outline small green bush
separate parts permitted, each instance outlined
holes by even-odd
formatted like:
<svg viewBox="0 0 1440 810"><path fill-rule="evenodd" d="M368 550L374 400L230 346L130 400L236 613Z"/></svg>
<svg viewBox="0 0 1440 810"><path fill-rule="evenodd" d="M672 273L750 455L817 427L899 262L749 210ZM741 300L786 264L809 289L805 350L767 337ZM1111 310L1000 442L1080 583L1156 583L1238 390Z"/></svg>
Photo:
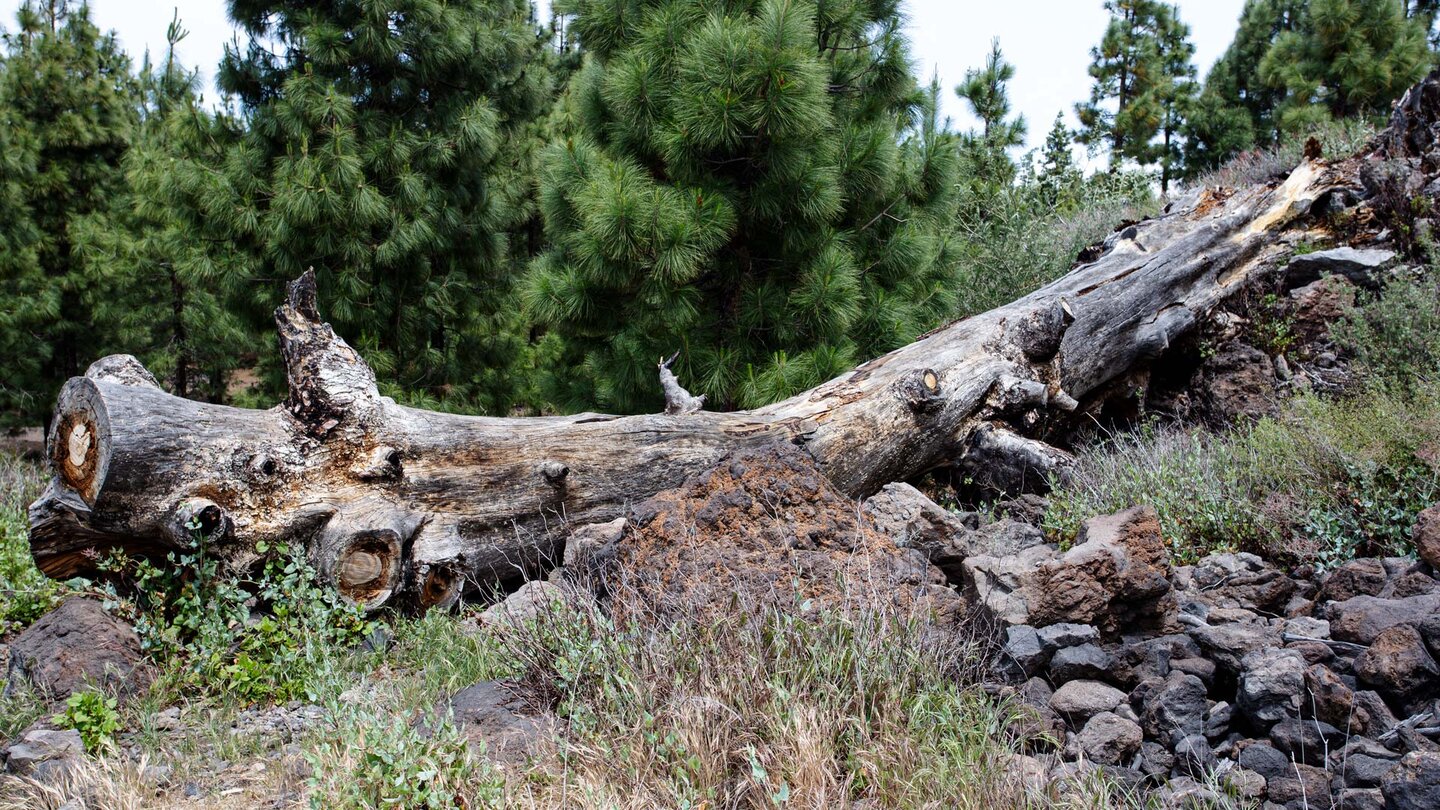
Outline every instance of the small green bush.
<svg viewBox="0 0 1440 810"><path fill-rule="evenodd" d="M1058 278L1069 270L1082 250L1111 234L1119 224L1155 213L1157 207L1148 177L1138 173L1098 174L1075 190L1076 198L1061 206L1047 202L1040 186L1032 183L1007 187L963 205L956 227L953 245L960 267L957 317L966 317L1003 305Z"/></svg>
<svg viewBox="0 0 1440 810"><path fill-rule="evenodd" d="M448 720L437 721L427 732L400 716L379 717L362 710L345 714L330 735L322 738L305 756L313 771L308 780L311 808L337 808L341 810L378 810L382 808L432 809L498 807L503 793L503 779L486 763L473 756L466 741Z"/></svg>
<svg viewBox="0 0 1440 810"><path fill-rule="evenodd" d="M72 693L67 700L65 711L53 719L60 728L73 729L79 733L88 752L93 754L111 748L114 743L114 736L121 726L117 698L93 690L86 690Z"/></svg>
<svg viewBox="0 0 1440 810"><path fill-rule="evenodd" d="M113 606L129 609L144 648L167 666L178 686L224 694L244 702L283 701L298 698L315 699L314 685L334 659L334 651L358 644L373 627L359 608L344 601L336 591L317 584L315 572L300 553L283 544L266 550L269 554L254 578L223 571L219 560L207 553L206 539L197 533L188 552L168 554L164 565L117 555L105 563L110 570L126 574L133 586L122 592L112 586Z"/></svg>
<svg viewBox="0 0 1440 810"><path fill-rule="evenodd" d="M1339 401L1308 394L1291 401L1282 415L1218 435L1152 427L1112 437L1106 443L1081 454L1069 478L1053 491L1044 526L1055 541L1069 542L1084 519L1143 503L1157 509L1163 533L1177 559L1189 562L1214 551L1244 549L1331 566L1356 555L1411 554L1410 535L1417 513L1440 497L1440 473L1428 458L1440 444L1440 387L1432 384L1402 395L1380 385Z"/></svg>
<svg viewBox="0 0 1440 810"><path fill-rule="evenodd" d="M1353 356L1364 372L1388 385L1404 389L1413 388L1418 382L1435 379L1440 373L1440 274L1432 273L1420 278L1402 278L1391 281L1374 301L1353 310L1343 319L1332 326L1331 333L1337 343Z"/></svg>
<svg viewBox="0 0 1440 810"><path fill-rule="evenodd" d="M37 569L29 549L27 507L40 493L42 478L38 466L10 454L0 452L0 636L13 629L18 629L31 623L55 606L63 595L64 587L47 577Z"/></svg>
<svg viewBox="0 0 1440 810"><path fill-rule="evenodd" d="M1004 783L1003 763L1011 747L1006 734L1017 708L993 702L975 685L983 672L984 637L937 628L894 609L820 609L803 616L769 613L686 619L656 627L643 619L617 621L591 607L560 605L539 621L499 631L511 658L525 665L522 691L532 703L552 706L567 730L562 755L571 789L592 797L592 806L730 807L737 806L844 806L866 799L892 806L979 806L988 795L997 806L1014 806ZM645 601L622 587L611 594L621 616L646 616Z"/></svg>

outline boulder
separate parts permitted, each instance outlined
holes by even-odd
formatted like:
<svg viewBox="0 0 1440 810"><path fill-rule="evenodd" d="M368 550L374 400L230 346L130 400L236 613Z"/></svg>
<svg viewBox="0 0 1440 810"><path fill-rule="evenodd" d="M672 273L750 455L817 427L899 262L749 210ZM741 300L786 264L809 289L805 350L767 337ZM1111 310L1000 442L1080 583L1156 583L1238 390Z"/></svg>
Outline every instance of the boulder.
<svg viewBox="0 0 1440 810"><path fill-rule="evenodd" d="M1377 789L1364 789L1346 788L1336 792L1334 810L1386 810L1382 792Z"/></svg>
<svg viewBox="0 0 1440 810"><path fill-rule="evenodd" d="M34 776L42 764L52 762L77 762L85 756L85 749L83 741L78 731L46 729L31 729L22 734L19 740L9 745L3 752L6 766L12 773L23 776Z"/></svg>
<svg viewBox="0 0 1440 810"><path fill-rule="evenodd" d="M622 517L609 522L584 525L573 530L566 540L563 556L563 565L572 572L583 575L595 575L614 559L617 546L623 537L629 522Z"/></svg>
<svg viewBox="0 0 1440 810"><path fill-rule="evenodd" d="M1411 624L1401 624L1385 629L1366 650L1356 658L1354 666L1356 674L1362 683L1375 687L1378 691L1402 704L1408 704L1434 696L1440 691L1440 667L1429 653L1419 631Z"/></svg>
<svg viewBox="0 0 1440 810"><path fill-rule="evenodd" d="M1270 802L1294 808L1326 808L1330 806L1332 785L1332 776L1326 769L1301 763L1292 763L1287 760L1287 770L1275 779L1267 779L1267 794Z"/></svg>
<svg viewBox="0 0 1440 810"><path fill-rule="evenodd" d="M1290 650L1265 649L1248 654L1243 661L1243 671L1239 680L1236 699L1237 708L1247 716L1254 725L1263 729L1288 718L1299 716L1305 685L1305 663L1302 657Z"/></svg>
<svg viewBox="0 0 1440 810"><path fill-rule="evenodd" d="M1191 576L1200 598L1217 608L1235 608L1275 615L1282 611L1296 590L1295 582L1276 568L1251 553L1211 555L1194 566Z"/></svg>
<svg viewBox="0 0 1440 810"><path fill-rule="evenodd" d="M1331 604L1328 609L1332 635L1335 639L1365 645L1372 644L1384 630L1397 625L1414 622L1421 618L1440 611L1440 594L1428 594L1400 599L1388 599L1371 596L1357 596L1344 601Z"/></svg>
<svg viewBox="0 0 1440 810"><path fill-rule="evenodd" d="M1060 623L1037 629L1041 643L1050 651L1097 642L1099 638L1098 630L1093 625L1066 623Z"/></svg>
<svg viewBox="0 0 1440 810"><path fill-rule="evenodd" d="M1149 776L1161 778L1167 777L1175 765L1175 756L1169 748L1157 742L1147 740L1142 743L1140 754L1140 768L1142 772Z"/></svg>
<svg viewBox="0 0 1440 810"><path fill-rule="evenodd" d="M1118 636L1119 630L1165 632L1175 625L1176 603L1169 577L1171 568L1155 511L1148 507L1137 507L1114 514L1090 519L1084 524L1073 547L1059 558L1045 561L1025 579L1030 623L1040 627L1063 622L1095 625L1104 637Z"/></svg>
<svg viewBox="0 0 1440 810"><path fill-rule="evenodd" d="M1091 762L1103 765L1120 765L1131 760L1139 750L1143 739L1142 729L1137 724L1109 712L1102 712L1090 718L1076 736L1076 748Z"/></svg>
<svg viewBox="0 0 1440 810"><path fill-rule="evenodd" d="M1231 623L1215 625L1200 625L1190 629L1190 635L1219 667L1232 674L1238 674L1243 671L1245 657L1257 651L1281 647L1280 633L1274 628L1262 623Z"/></svg>
<svg viewBox="0 0 1440 810"><path fill-rule="evenodd" d="M1270 730L1269 739L1275 748L1295 761L1317 766L1325 766L1330 752L1343 746L1347 734L1333 726L1314 719L1287 718L1275 724Z"/></svg>
<svg viewBox="0 0 1440 810"><path fill-rule="evenodd" d="M1319 594L1322 600L1342 602L1358 596L1379 596L1387 585L1389 576L1380 560L1372 558L1361 558L1347 561L1326 576Z"/></svg>
<svg viewBox="0 0 1440 810"><path fill-rule="evenodd" d="M1052 545L1036 545L1013 554L992 555L979 553L964 560L962 566L964 586L968 600L979 607L990 617L1004 626L1023 625L1030 623L1030 606L1027 590L1037 568L1043 564L1056 560L1060 555Z"/></svg>
<svg viewBox="0 0 1440 810"><path fill-rule="evenodd" d="M1329 667L1317 664L1308 667L1305 671L1305 694L1302 704L1303 716L1316 719L1337 727L1353 729L1358 734L1374 733L1375 720L1366 706L1356 699L1355 691Z"/></svg>
<svg viewBox="0 0 1440 810"><path fill-rule="evenodd" d="M1420 512L1413 530L1412 535L1417 555L1435 570L1440 572L1440 503Z"/></svg>
<svg viewBox="0 0 1440 810"><path fill-rule="evenodd" d="M1277 392L1279 382L1274 363L1266 353L1240 340L1230 340L1220 344L1202 363L1196 385L1201 414L1215 425L1230 425L1238 419L1255 418L1277 412L1279 398Z"/></svg>
<svg viewBox="0 0 1440 810"><path fill-rule="evenodd" d="M1291 759L1266 742L1254 742L1241 749L1236 759L1238 766L1262 776L1267 782L1273 782L1290 776Z"/></svg>
<svg viewBox="0 0 1440 810"><path fill-rule="evenodd" d="M1143 684L1135 690L1141 701L1139 711L1140 721L1147 737L1165 743L1193 734L1203 733L1208 706L1204 684L1195 676L1172 671L1165 680L1152 684Z"/></svg>
<svg viewBox="0 0 1440 810"><path fill-rule="evenodd" d="M1311 343L1327 335L1329 331L1329 325L1342 317L1354 306L1356 290L1355 286L1342 276L1332 275L1293 290L1289 293L1292 328L1303 343Z"/></svg>
<svg viewBox="0 0 1440 810"><path fill-rule="evenodd" d="M1390 595L1395 598L1404 598L1435 593L1440 590L1440 583L1433 577L1423 571L1417 570L1409 570L1393 580Z"/></svg>
<svg viewBox="0 0 1440 810"><path fill-rule="evenodd" d="M1395 758L1374 756L1367 754L1353 754L1334 764L1332 755L1332 769L1341 775L1347 788L1378 788L1384 776L1397 764Z"/></svg>
<svg viewBox="0 0 1440 810"><path fill-rule="evenodd" d="M1180 774L1199 779L1205 779L1214 772L1218 765L1218 759L1204 735L1192 734L1182 738L1174 745L1175 767Z"/></svg>
<svg viewBox="0 0 1440 810"><path fill-rule="evenodd" d="M481 614L480 621L486 625L503 624L520 625L550 614L577 596L574 591L554 582L542 580L533 580L525 583L502 601L492 606Z"/></svg>
<svg viewBox="0 0 1440 810"><path fill-rule="evenodd" d="M448 703L456 727L472 745L483 749L487 756L505 764L520 765L537 752L537 747L547 731L545 720L526 714L522 702L507 690L504 684L498 681L486 681L475 684L456 693Z"/></svg>
<svg viewBox="0 0 1440 810"><path fill-rule="evenodd" d="M1096 644L1090 643L1060 649L1050 658L1049 669L1052 680L1057 683L1082 679L1103 679L1109 675L1115 664L1115 658Z"/></svg>
<svg viewBox="0 0 1440 810"><path fill-rule="evenodd" d="M1225 738L1230 730L1234 713L1234 707L1226 701L1219 701L1211 706L1206 714L1204 735L1208 740L1215 741Z"/></svg>
<svg viewBox="0 0 1440 810"><path fill-rule="evenodd" d="M951 627L966 615L966 604L946 582L945 576L917 549L900 547L820 471L813 455L787 442L734 451L708 469L630 507L629 526L616 550L614 571L636 594L637 600L616 600L617 620L630 621L629 611L643 612L634 620L663 622L676 618L697 619L774 611L796 615L825 610L853 609L895 611L934 621L941 628Z"/></svg>
<svg viewBox="0 0 1440 810"><path fill-rule="evenodd" d="M1127 696L1119 690L1102 682L1087 680L1076 680L1062 684L1049 699L1050 707L1064 716L1069 717L1078 725L1101 712L1112 712L1124 702Z"/></svg>
<svg viewBox="0 0 1440 810"><path fill-rule="evenodd" d="M1025 677L1031 677L1041 670L1049 660L1049 655L1034 627L1026 625L1017 625L1006 629L1006 641L1002 649L1002 663L1011 666Z"/></svg>
<svg viewBox="0 0 1440 810"><path fill-rule="evenodd" d="M892 539L898 547L917 549L953 583L962 582L962 561L972 554L972 533L960 517L936 503L911 485L904 483L889 483L862 504L862 509L874 522L878 530Z"/></svg>
<svg viewBox="0 0 1440 810"><path fill-rule="evenodd" d="M1376 273L1395 259L1396 255L1393 251L1375 248L1369 249L1358 249L1346 246L1294 256L1286 267L1284 273L1286 287L1293 289L1311 284L1325 276L1339 275L1358 285L1372 287L1377 286Z"/></svg>
<svg viewBox="0 0 1440 810"><path fill-rule="evenodd" d="M79 690L94 688L128 697L149 684L153 673L144 663L139 637L131 626L106 612L99 601L73 595L21 633L10 645L10 679L25 678L42 694L53 700L60 700Z"/></svg>
<svg viewBox="0 0 1440 810"><path fill-rule="evenodd" d="M1412 752L1403 757L1397 767L1388 772L1381 780L1381 789L1385 798L1387 810L1433 810L1440 807L1440 754L1425 752Z"/></svg>

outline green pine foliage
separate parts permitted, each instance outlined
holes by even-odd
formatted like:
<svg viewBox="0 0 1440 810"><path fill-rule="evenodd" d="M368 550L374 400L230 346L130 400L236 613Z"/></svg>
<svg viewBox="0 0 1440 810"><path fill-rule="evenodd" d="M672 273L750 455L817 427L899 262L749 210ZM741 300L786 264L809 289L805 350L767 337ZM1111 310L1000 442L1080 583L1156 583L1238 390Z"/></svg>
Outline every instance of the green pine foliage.
<svg viewBox="0 0 1440 810"><path fill-rule="evenodd" d="M0 308L0 421L33 424L46 418L61 383L80 372L108 345L115 326L106 311L116 280L103 266L88 262L79 246L81 233L111 215L125 187L122 164L137 125L138 89L127 58L111 35L102 35L91 20L87 6L62 0L43 3L24 2L17 15L17 30L4 36L5 55L0 80L0 209L4 217L0 259L5 305Z"/></svg>
<svg viewBox="0 0 1440 810"><path fill-rule="evenodd" d="M1084 178L1074 159L1072 148L1074 133L1066 126L1063 113L1058 113L1049 132L1039 159L1036 181L1041 199L1045 205L1059 211L1071 211L1079 201Z"/></svg>
<svg viewBox="0 0 1440 810"><path fill-rule="evenodd" d="M311 267L318 273L324 313L375 369L389 392L425 402L497 412L509 410L514 394L515 364L524 354L510 280L533 201L531 170L533 123L545 110L550 80L537 53L546 45L528 4L513 0L342 0L318 4L301 0L230 0L230 14L250 38L247 45L228 48L219 75L221 86L237 98L245 115L246 132L221 169L231 198L212 227L251 255L250 279L238 287L260 330L281 295L282 283Z"/></svg>
<svg viewBox="0 0 1440 810"><path fill-rule="evenodd" d="M226 199L212 167L223 162L226 150L239 138L239 123L227 114L211 112L199 96L197 73L177 64L174 46L187 35L176 18L167 31L168 48L159 66L146 59L141 72L142 104L135 142L122 163L128 187L115 214L86 233L83 245L88 259L115 280L108 316L116 331L113 348L137 355L175 395L223 401L230 375L257 342L229 302L227 292L245 279L247 265L224 238L207 230L207 223Z"/></svg>
<svg viewBox="0 0 1440 810"><path fill-rule="evenodd" d="M1421 21L1406 16L1404 4L1395 0L1314 0L1304 5L1293 29L1279 34L1259 65L1261 79L1272 88L1284 90L1284 97L1274 111L1282 129L1299 129L1331 117L1372 116L1387 111L1389 104L1430 69L1434 58L1427 44L1427 29Z"/></svg>
<svg viewBox="0 0 1440 810"><path fill-rule="evenodd" d="M1175 136L1179 128L1180 114L1193 91L1192 45L1188 42L1189 28L1179 19L1177 8L1154 0L1106 0L1105 7L1111 17L1100 44L1093 49L1089 72L1093 79L1091 98L1075 107L1082 127L1076 137L1091 148L1107 147L1113 170L1127 160L1143 165L1161 163L1162 183L1168 183L1178 150Z"/></svg>
<svg viewBox="0 0 1440 810"><path fill-rule="evenodd" d="M589 55L573 82L575 132L550 148L541 176L542 206L550 248L533 263L525 283L525 304L546 331L547 399L562 410L594 405L625 411L657 410L656 358L682 350L677 370L683 382L718 408L759 405L804 389L849 368L856 360L899 346L949 313L954 292L945 232L953 197L956 150L910 74L899 1L754 0L718 3L687 0L576 0L561 7L574 15L569 29Z"/></svg>
<svg viewBox="0 0 1440 810"><path fill-rule="evenodd" d="M996 38L982 68L967 70L964 81L954 89L956 94L966 102L971 112L981 122L979 131L966 134L962 140L962 151L965 156L969 178L972 183L1005 185L1015 180L1016 168L1008 150L1024 145L1027 128L1024 116L1010 117L1011 109L1008 86L1015 74L1016 67L1005 60Z"/></svg>

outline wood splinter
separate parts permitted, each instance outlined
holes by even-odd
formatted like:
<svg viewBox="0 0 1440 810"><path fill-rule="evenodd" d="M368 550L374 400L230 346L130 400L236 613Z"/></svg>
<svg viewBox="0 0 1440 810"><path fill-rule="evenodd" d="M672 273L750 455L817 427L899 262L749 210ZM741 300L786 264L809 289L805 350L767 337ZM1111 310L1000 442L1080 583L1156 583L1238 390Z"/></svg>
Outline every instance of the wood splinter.
<svg viewBox="0 0 1440 810"><path fill-rule="evenodd" d="M679 355L678 351L668 359L661 358L658 365L660 383L666 399L665 415L682 415L695 413L701 410L705 401L705 395L693 396L685 388L680 385L676 376L671 370L671 366Z"/></svg>

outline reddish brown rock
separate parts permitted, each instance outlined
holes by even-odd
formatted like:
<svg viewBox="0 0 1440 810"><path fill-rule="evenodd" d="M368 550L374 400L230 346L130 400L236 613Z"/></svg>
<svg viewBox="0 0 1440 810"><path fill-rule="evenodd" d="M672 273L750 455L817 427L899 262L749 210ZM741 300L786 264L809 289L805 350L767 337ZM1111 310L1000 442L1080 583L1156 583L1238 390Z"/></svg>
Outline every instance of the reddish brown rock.
<svg viewBox="0 0 1440 810"><path fill-rule="evenodd" d="M1417 555L1436 570L1440 570L1440 503L1423 510L1419 515L1412 535Z"/></svg>
<svg viewBox="0 0 1440 810"><path fill-rule="evenodd" d="M945 585L945 578L919 550L898 548L851 499L841 494L817 469L809 455L787 444L733 454L711 469L636 505L630 514L630 529L617 545L613 574L631 586L661 614L701 615L711 613L730 614L768 608L800 612L849 605L927 613L944 622L958 619L964 612L962 599Z"/></svg>
<svg viewBox="0 0 1440 810"><path fill-rule="evenodd" d="M1171 568L1155 511L1148 507L1138 507L1086 521L1072 548L1056 560L1045 562L1029 577L1025 587L1030 623L1038 627L1063 622L1095 625L1105 635L1113 637L1121 631L1164 633L1174 629L1176 605L1170 577Z"/></svg>
<svg viewBox="0 0 1440 810"><path fill-rule="evenodd" d="M1374 687L1383 694L1405 703L1434 695L1440 685L1440 668L1428 651L1420 634L1412 624L1402 624L1383 630L1367 650L1355 660L1355 672L1361 681Z"/></svg>
<svg viewBox="0 0 1440 810"><path fill-rule="evenodd" d="M96 688L126 696L148 685L152 674L144 664L139 638L132 627L107 613L98 601L81 597L71 597L27 629L11 643L11 672L21 674L50 699L59 700L85 688Z"/></svg>

